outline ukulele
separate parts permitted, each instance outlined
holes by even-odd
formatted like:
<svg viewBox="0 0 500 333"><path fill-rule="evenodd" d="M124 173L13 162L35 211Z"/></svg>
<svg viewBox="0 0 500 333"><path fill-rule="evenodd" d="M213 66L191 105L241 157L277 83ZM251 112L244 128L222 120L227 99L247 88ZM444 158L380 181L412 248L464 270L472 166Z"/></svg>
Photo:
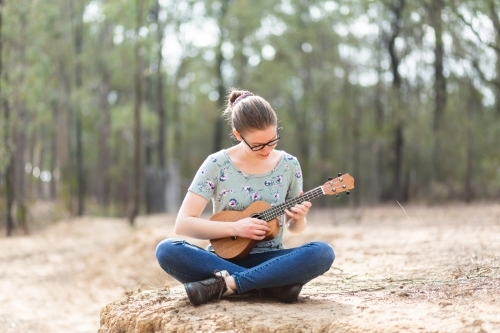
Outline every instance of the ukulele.
<svg viewBox="0 0 500 333"><path fill-rule="evenodd" d="M213 249L217 255L224 259L239 260L244 259L250 252L258 242L274 239L279 233L280 228L278 220L278 217L284 214L286 209L290 208L305 201L309 201L324 195L331 195L336 194L339 198L339 193L344 192L348 195L350 194L349 190L354 188L354 178L348 174L339 174L337 178L330 178L324 185L313 189L296 198L290 199L282 203L272 207L266 201L258 201L254 202L242 211L222 211L215 214L209 219L213 221L230 222L234 222L247 217L255 218L266 221L270 229L263 240L257 240L234 236L210 240Z"/></svg>

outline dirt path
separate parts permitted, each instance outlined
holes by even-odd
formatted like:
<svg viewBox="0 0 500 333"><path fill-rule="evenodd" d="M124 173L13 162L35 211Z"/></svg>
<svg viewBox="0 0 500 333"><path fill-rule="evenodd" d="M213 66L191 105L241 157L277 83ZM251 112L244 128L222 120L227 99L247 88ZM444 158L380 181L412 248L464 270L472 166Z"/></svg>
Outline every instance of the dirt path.
<svg viewBox="0 0 500 333"><path fill-rule="evenodd" d="M305 287L296 304L286 305L253 297L236 297L194 308L189 305L180 285L171 279L158 268L154 258L155 245L164 237L172 235L172 217L156 216L140 218L137 229L130 229L125 220L89 218L62 221L33 236L0 240L0 332L96 332L101 325L101 332L119 332L118 327L137 327L126 332L150 332L160 328L166 331L235 331L314 332L318 331L389 332L500 332L500 205L490 205L431 207L405 207L406 213L399 206L370 208L355 211L347 209L316 212L309 217L310 224L302 235L285 237L288 248L311 240L323 240L333 244L337 257L331 270ZM103 312L103 325L99 323L101 309L113 301ZM122 318L121 322L112 321L118 312ZM165 285L170 287L170 293L164 290Z"/></svg>

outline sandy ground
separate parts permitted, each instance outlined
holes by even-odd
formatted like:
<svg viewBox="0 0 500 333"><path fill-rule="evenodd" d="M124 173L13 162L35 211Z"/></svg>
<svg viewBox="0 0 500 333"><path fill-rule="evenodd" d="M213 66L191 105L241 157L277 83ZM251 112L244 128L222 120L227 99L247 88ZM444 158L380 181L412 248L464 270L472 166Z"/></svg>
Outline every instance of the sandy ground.
<svg viewBox="0 0 500 333"><path fill-rule="evenodd" d="M173 216L159 215L140 218L136 228L131 229L124 219L85 218L62 220L33 235L0 239L0 332L11 333L16 332L188 332L193 331L266 332L500 332L500 204L453 205L437 207L409 206L402 208L396 204L392 206L357 209L340 208L327 211L310 211L308 229L301 235L286 235L285 244L290 247L312 240L328 241L335 249L336 259L330 271L305 286L297 302L291 305L251 296L231 297L195 308L189 304L181 286L160 270L154 257L154 249L161 239L172 236Z"/></svg>

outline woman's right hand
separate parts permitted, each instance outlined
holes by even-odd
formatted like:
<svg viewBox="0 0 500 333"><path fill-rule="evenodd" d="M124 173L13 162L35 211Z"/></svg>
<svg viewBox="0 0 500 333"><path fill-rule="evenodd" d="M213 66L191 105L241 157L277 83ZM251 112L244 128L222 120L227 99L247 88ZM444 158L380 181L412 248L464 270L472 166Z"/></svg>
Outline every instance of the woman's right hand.
<svg viewBox="0 0 500 333"><path fill-rule="evenodd" d="M270 231L270 229L266 221L261 220L256 218L248 217L239 220L235 222L233 222L233 226L235 231L234 236L252 239L257 240L262 240L266 235L266 233Z"/></svg>

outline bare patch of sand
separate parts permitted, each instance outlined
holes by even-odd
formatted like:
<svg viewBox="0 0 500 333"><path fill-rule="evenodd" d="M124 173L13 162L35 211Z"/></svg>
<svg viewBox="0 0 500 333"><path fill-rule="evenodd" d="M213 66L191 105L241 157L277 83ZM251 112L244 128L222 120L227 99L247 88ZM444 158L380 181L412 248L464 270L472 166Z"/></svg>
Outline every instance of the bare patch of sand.
<svg viewBox="0 0 500 333"><path fill-rule="evenodd" d="M353 210L345 208L326 211L311 211L308 228L302 235L286 235L285 244L290 247L312 240L328 241L335 249L336 259L330 271L305 286L297 302L289 305L251 295L231 297L195 308L190 305L181 285L158 268L154 255L155 246L163 238L172 237L173 216L159 215L140 218L136 229L131 229L124 219L85 218L62 221L35 235L0 239L0 332L164 332L213 331L248 332L500 332L500 204L478 204L470 206L454 205L435 207L405 206L406 214L399 206L368 208ZM197 241L203 247L207 242Z"/></svg>

